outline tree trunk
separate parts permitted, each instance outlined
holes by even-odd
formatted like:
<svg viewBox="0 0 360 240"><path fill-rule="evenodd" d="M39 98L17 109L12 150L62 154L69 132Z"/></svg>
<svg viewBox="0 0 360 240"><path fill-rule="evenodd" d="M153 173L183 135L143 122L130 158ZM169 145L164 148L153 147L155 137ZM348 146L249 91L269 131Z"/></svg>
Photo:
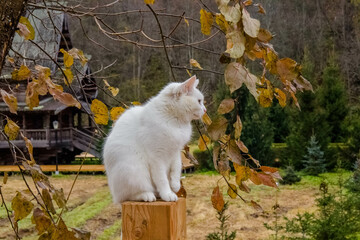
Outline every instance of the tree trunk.
<svg viewBox="0 0 360 240"><path fill-rule="evenodd" d="M5 61L7 55L12 42L12 40L16 30L18 22L28 0L0 0L0 74Z"/></svg>

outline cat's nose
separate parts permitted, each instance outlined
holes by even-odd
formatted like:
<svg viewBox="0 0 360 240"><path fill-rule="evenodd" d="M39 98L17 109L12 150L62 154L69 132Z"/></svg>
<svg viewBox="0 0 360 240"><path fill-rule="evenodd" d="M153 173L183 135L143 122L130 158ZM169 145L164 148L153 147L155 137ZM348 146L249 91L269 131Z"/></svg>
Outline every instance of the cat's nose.
<svg viewBox="0 0 360 240"><path fill-rule="evenodd" d="M204 113L208 112L206 111L208 110L204 107L203 111L204 109Z"/></svg>

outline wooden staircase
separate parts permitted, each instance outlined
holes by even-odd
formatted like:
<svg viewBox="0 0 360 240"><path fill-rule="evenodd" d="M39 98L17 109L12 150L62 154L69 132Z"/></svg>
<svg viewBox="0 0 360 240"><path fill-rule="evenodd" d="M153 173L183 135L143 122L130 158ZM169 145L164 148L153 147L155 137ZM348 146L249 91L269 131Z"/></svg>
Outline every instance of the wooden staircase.
<svg viewBox="0 0 360 240"><path fill-rule="evenodd" d="M101 157L101 152L99 151L101 138L97 137L96 138L96 134L89 131L82 131L78 129L72 128L73 146L85 152L87 152L99 158Z"/></svg>

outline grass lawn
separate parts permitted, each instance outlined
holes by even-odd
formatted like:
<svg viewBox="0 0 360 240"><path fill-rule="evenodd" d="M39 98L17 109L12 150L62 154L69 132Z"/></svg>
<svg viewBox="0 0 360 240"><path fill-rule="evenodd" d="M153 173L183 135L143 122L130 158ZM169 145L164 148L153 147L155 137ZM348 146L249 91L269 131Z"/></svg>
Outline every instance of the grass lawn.
<svg viewBox="0 0 360 240"><path fill-rule="evenodd" d="M272 223L275 219L272 207L277 201L280 206L279 212L282 216L293 217L299 212L315 211L314 202L320 182L324 179L331 185L335 185L340 177L346 179L350 176L351 172L335 173L325 173L317 177L303 176L302 181L294 185L288 186L280 186L278 190L264 186L257 186L250 183L251 193L241 193L244 199L257 201L265 211L260 213L239 199L231 199L226 194L227 188L220 175L214 172L206 172L204 173L186 174L183 183L187 191L187 239L204 239L207 234L216 230L219 224L216 218L216 212L213 208L210 200L212 189L218 184L225 197L225 201L229 201L229 227L231 231L236 230L238 239L268 239L272 233L263 226L264 223ZM92 239L104 240L109 239L120 239L121 218L119 206L112 204L105 175L80 175L73 192L68 203L69 211L63 214L65 222L71 227L78 227L92 232ZM11 207L11 199L18 191L26 188L20 176L11 176L2 188L7 205ZM4 208L0 206L0 239L14 239ZM55 186L63 188L66 196L75 175L61 175L51 177L51 181ZM30 216L20 222L20 235L27 239L37 239L35 230L31 223ZM234 183L235 180L233 176L230 181Z"/></svg>

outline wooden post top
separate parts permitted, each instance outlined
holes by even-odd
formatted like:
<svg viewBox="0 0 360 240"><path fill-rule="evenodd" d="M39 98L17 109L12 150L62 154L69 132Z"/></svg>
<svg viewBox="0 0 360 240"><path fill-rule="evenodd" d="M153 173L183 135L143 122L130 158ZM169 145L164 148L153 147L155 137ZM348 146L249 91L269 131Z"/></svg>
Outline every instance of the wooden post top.
<svg viewBox="0 0 360 240"><path fill-rule="evenodd" d="M186 198L179 198L178 202L167 202L163 201L149 202L132 202L130 201L122 203L122 240L181 240L186 239Z"/></svg>

